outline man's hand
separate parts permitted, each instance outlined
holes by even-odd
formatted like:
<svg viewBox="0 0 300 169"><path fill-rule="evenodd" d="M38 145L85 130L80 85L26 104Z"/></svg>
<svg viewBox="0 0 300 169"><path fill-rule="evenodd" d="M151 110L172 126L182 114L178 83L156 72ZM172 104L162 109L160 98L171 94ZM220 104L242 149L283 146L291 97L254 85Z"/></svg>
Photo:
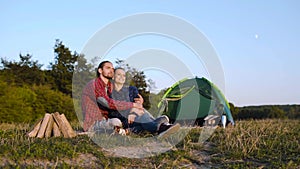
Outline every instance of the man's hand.
<svg viewBox="0 0 300 169"><path fill-rule="evenodd" d="M136 117L136 115L134 114L129 114L128 117L128 122L129 124L133 123Z"/></svg>
<svg viewBox="0 0 300 169"><path fill-rule="evenodd" d="M138 103L133 103L133 108L142 109L143 110L144 109L142 104Z"/></svg>
<svg viewBox="0 0 300 169"><path fill-rule="evenodd" d="M138 93L139 98L134 98L135 103L143 104L144 100L142 96L139 94Z"/></svg>

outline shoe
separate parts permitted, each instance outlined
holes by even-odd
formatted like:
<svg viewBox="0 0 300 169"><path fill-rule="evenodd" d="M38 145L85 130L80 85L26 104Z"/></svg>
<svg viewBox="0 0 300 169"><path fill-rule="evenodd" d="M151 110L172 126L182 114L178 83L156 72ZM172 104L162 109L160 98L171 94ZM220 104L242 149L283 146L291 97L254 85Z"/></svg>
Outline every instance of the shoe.
<svg viewBox="0 0 300 169"><path fill-rule="evenodd" d="M119 129L118 135L119 134L123 136L128 135L128 130L124 129Z"/></svg>
<svg viewBox="0 0 300 169"><path fill-rule="evenodd" d="M115 127L114 131L115 129L115 133L116 133L123 136L129 135L129 130L128 129L124 129L119 127Z"/></svg>
<svg viewBox="0 0 300 169"><path fill-rule="evenodd" d="M153 121L159 124L159 125L164 124L169 124L169 120L168 116L164 115L160 116Z"/></svg>
<svg viewBox="0 0 300 169"><path fill-rule="evenodd" d="M180 123L179 125L178 123L173 125L171 124L167 125L163 124L160 126L158 133L160 134L156 137L159 139L163 139L166 138L170 135L177 132L180 128Z"/></svg>
<svg viewBox="0 0 300 169"><path fill-rule="evenodd" d="M115 127L122 127L122 123L120 119L116 118L109 118L107 121L110 126Z"/></svg>

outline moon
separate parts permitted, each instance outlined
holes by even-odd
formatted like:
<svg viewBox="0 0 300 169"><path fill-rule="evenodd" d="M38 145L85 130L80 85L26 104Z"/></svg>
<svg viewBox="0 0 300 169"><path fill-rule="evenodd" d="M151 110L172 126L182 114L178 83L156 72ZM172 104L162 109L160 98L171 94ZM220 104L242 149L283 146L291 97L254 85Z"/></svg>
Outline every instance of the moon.
<svg viewBox="0 0 300 169"><path fill-rule="evenodd" d="M258 39L259 37L259 35L257 34L255 34L255 39Z"/></svg>

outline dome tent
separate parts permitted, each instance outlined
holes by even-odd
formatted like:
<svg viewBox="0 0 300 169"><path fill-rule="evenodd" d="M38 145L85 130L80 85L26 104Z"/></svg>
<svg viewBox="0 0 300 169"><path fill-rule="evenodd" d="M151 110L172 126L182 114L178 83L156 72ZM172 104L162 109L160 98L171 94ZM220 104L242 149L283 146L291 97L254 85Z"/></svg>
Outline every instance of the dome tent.
<svg viewBox="0 0 300 169"><path fill-rule="evenodd" d="M230 110L229 103L219 89L215 85L205 78L200 78L196 77L189 79L184 79L176 83L166 91L164 95L158 105L160 113L167 115L170 119L171 122L182 122L191 123L199 125L203 125L210 119L215 119L217 124L220 120L222 115L226 115L227 122L225 123L230 123L234 125L234 121Z"/></svg>

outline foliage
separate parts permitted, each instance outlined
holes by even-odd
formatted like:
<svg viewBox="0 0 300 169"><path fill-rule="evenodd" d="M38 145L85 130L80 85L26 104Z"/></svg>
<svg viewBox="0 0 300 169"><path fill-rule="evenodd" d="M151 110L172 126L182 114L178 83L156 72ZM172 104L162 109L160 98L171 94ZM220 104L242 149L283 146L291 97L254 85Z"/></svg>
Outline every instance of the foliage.
<svg viewBox="0 0 300 169"><path fill-rule="evenodd" d="M36 101L34 105L33 106L36 114L40 116L44 116L45 113L53 113L58 112L65 115L69 120L74 120L76 119L76 115L74 109L73 101L71 97L65 94L58 91L51 90L49 87L45 86L37 86L33 87L33 91L36 93ZM34 118L32 119L38 119L36 118L32 117Z"/></svg>
<svg viewBox="0 0 300 169"><path fill-rule="evenodd" d="M45 113L52 113L57 112L64 113L68 119L76 119L76 115L74 112L73 104L71 96L72 86L72 81L74 68L85 77L87 77L88 66L84 60L84 55L80 56L79 61L75 60L79 57L76 53L72 54L70 50L57 39L54 50L55 54L55 63L50 63L52 70L42 70L42 65L37 62L39 61L33 61L31 55L19 55L21 61L8 61L5 59L1 58L2 65L0 71L0 99L1 103L0 108L0 122L33 122L44 116Z"/></svg>
<svg viewBox="0 0 300 169"><path fill-rule="evenodd" d="M93 65L87 63L87 61L84 57L84 55L79 55L77 59L77 61L75 65L74 70L72 82L72 87L73 91L72 96L73 98L80 99L81 95L81 93L87 82L88 82L94 78L95 78L94 75L96 73L92 73L93 71Z"/></svg>
<svg viewBox="0 0 300 169"><path fill-rule="evenodd" d="M38 119L43 117L45 113L52 113L57 112L64 113L68 119L76 119L76 115L74 112L72 99L68 96L58 91L51 90L50 87L44 86L31 86L33 87L25 86L21 87L17 86L9 85L5 82L0 82L0 88L1 86L0 95L0 103L1 101L0 110L0 122L14 122L18 123L25 122L34 122Z"/></svg>
<svg viewBox="0 0 300 169"><path fill-rule="evenodd" d="M233 103L229 103L230 109L233 119L237 119L238 118L239 108L234 106L234 104Z"/></svg>
<svg viewBox="0 0 300 169"><path fill-rule="evenodd" d="M57 39L54 48L55 57L55 61L54 63L50 63L51 71L51 76L53 77L55 84L55 89L57 89L62 92L66 94L71 95L72 91L72 81L75 64L79 55L75 52L73 55L67 46L65 46L61 41Z"/></svg>
<svg viewBox="0 0 300 169"><path fill-rule="evenodd" d="M36 94L31 90L27 87L23 87L13 86L8 85L4 82L1 82L0 87L1 85L1 89L0 102L1 102L0 109L0 121L5 122L29 122L33 119L32 114L34 112L34 108L31 106L35 104L36 98Z"/></svg>
<svg viewBox="0 0 300 169"><path fill-rule="evenodd" d="M300 106L298 105L272 105L268 106L252 106L242 107L238 108L238 113L236 114L235 112L236 118L237 119L258 119L277 118L282 118L299 119L300 117Z"/></svg>
<svg viewBox="0 0 300 169"><path fill-rule="evenodd" d="M32 55L26 54L28 55L21 55L20 53L19 58L20 56L20 60L19 62L13 61L7 61L6 59L2 58L1 57L1 62L3 66L3 68L0 72L2 76L6 76L5 77L4 81L10 84L14 84L20 86L24 85L25 84L34 85L32 84L38 85L42 85L46 83L47 79L45 74L46 73L41 70L42 65L38 63L38 61L31 61Z"/></svg>
<svg viewBox="0 0 300 169"><path fill-rule="evenodd" d="M163 97L165 90L162 90L162 91L156 94L152 93L151 92L149 97L150 103L150 108L148 109L154 117L158 117L159 116L163 113L162 110L159 110L158 105L158 104L161 100L162 96Z"/></svg>

